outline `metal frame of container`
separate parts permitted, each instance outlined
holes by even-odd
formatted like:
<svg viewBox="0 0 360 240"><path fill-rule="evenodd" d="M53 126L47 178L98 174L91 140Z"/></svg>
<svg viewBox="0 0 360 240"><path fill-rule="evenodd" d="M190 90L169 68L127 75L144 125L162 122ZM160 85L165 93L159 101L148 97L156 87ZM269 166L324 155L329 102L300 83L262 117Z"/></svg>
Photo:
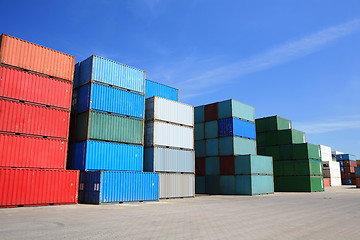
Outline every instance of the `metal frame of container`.
<svg viewBox="0 0 360 240"><path fill-rule="evenodd" d="M17 38L4 34L0 35L0 62L1 64L13 66L22 69L30 70L30 71L43 74L47 76L53 77L70 81L71 82L73 81L74 73L75 57L52 49L48 48Z"/></svg>

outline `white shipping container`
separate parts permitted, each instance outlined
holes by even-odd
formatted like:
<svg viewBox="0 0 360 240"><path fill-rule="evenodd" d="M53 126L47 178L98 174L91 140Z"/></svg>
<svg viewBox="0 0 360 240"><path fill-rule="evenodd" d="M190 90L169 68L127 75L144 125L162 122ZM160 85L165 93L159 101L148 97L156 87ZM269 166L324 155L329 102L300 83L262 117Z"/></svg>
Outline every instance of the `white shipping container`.
<svg viewBox="0 0 360 240"><path fill-rule="evenodd" d="M330 178L330 186L341 186L342 185L341 178Z"/></svg>
<svg viewBox="0 0 360 240"><path fill-rule="evenodd" d="M322 145L320 145L321 158L323 162L325 161L329 162L327 161L332 161L332 156L331 147L326 146Z"/></svg>
<svg viewBox="0 0 360 240"><path fill-rule="evenodd" d="M146 99L145 108L145 118L147 121L152 120L159 120L172 123L193 127L194 125L194 107L189 105L167 99L154 96L156 97Z"/></svg>
<svg viewBox="0 0 360 240"><path fill-rule="evenodd" d="M157 121L145 122L145 147L162 146L193 150L194 148L194 132L192 127L183 126Z"/></svg>
<svg viewBox="0 0 360 240"><path fill-rule="evenodd" d="M193 174L185 173L187 174L175 173L159 173L159 199L168 198L191 197L195 197L195 175Z"/></svg>
<svg viewBox="0 0 360 240"><path fill-rule="evenodd" d="M184 150L168 148L160 147L151 147L145 148L144 161L144 171L149 172L182 172L195 173L195 152L192 150Z"/></svg>

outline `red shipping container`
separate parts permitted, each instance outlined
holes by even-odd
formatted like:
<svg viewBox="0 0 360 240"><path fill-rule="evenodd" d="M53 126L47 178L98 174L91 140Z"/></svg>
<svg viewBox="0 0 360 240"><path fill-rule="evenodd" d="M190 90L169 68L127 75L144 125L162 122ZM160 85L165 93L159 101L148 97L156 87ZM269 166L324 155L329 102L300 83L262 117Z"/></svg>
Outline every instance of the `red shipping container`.
<svg viewBox="0 0 360 240"><path fill-rule="evenodd" d="M68 111L59 110L47 107L43 107L34 105L0 99L0 131L7 132L19 133L36 135L43 136L54 137L63 139L67 139L68 137L70 114Z"/></svg>
<svg viewBox="0 0 360 240"><path fill-rule="evenodd" d="M1 63L44 74L54 77L67 80L69 81L73 81L74 68L75 64L75 57L70 55L47 48L36 44L3 34L2 33L0 41L0 61Z"/></svg>
<svg viewBox="0 0 360 240"><path fill-rule="evenodd" d="M195 163L195 172L196 176L205 176L206 174L206 162L205 158L196 158Z"/></svg>
<svg viewBox="0 0 360 240"><path fill-rule="evenodd" d="M0 66L0 96L8 98L17 99L30 102L44 104L44 105L53 106L70 110L71 106L72 89L72 85L70 82L47 77L11 68Z"/></svg>
<svg viewBox="0 0 360 240"><path fill-rule="evenodd" d="M68 144L66 141L61 140L36 137L32 137L4 134L0 134L0 167L9 167L32 168L64 169L65 169L66 163Z"/></svg>
<svg viewBox="0 0 360 240"><path fill-rule="evenodd" d="M343 167L344 169L344 173L355 173L355 167Z"/></svg>
<svg viewBox="0 0 360 240"><path fill-rule="evenodd" d="M324 185L325 187L329 187L330 185L330 178L323 178L324 180Z"/></svg>
<svg viewBox="0 0 360 240"><path fill-rule="evenodd" d="M360 188L360 178L356 178L356 187L359 188Z"/></svg>
<svg viewBox="0 0 360 240"><path fill-rule="evenodd" d="M341 174L341 178L344 179L350 179L351 177L351 173L346 173L342 172Z"/></svg>
<svg viewBox="0 0 360 240"><path fill-rule="evenodd" d="M228 156L224 157L220 157L220 174L223 175L234 175L235 173L235 157L233 156Z"/></svg>
<svg viewBox="0 0 360 240"><path fill-rule="evenodd" d="M12 168L0 168L0 207L34 206L54 204L76 204L78 200L79 171L67 170L56 170L34 169Z"/></svg>
<svg viewBox="0 0 360 240"><path fill-rule="evenodd" d="M353 167L357 167L357 162L355 161L350 161L350 166Z"/></svg>
<svg viewBox="0 0 360 240"><path fill-rule="evenodd" d="M214 104L209 104L204 106L204 117L205 121L210 121L217 120L218 118L218 103L212 103Z"/></svg>

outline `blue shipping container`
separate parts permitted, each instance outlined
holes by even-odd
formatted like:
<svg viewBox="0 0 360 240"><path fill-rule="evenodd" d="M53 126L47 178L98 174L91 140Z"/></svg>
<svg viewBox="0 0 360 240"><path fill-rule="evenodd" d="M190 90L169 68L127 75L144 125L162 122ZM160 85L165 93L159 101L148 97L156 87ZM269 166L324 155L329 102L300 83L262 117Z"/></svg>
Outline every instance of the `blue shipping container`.
<svg viewBox="0 0 360 240"><path fill-rule="evenodd" d="M145 84L145 71L140 70L120 63L97 56L94 55L77 64L78 66L75 67L75 76L79 76L74 79L74 88L85 84L91 81L96 81L104 83L125 89L131 90L137 92L144 94Z"/></svg>
<svg viewBox="0 0 360 240"><path fill-rule="evenodd" d="M83 170L88 171L105 170L128 171L143 171L143 157L144 147L139 145L134 145L118 143L88 140L80 142L74 144L74 157L68 160L72 161L71 165L73 170Z"/></svg>
<svg viewBox="0 0 360 240"><path fill-rule="evenodd" d="M80 172L85 175L84 178L84 203L90 203L94 204L109 203L129 202L136 201L155 201L159 199L159 177L158 173L137 172L123 171L94 171L92 172Z"/></svg>
<svg viewBox="0 0 360 240"><path fill-rule="evenodd" d="M236 136L253 139L256 139L255 123L246 121L236 118L227 118L229 119L225 119L219 120L219 136L221 137L232 136Z"/></svg>
<svg viewBox="0 0 360 240"><path fill-rule="evenodd" d="M344 185L353 185L352 180L353 179L344 179Z"/></svg>
<svg viewBox="0 0 360 240"><path fill-rule="evenodd" d="M179 90L175 88L171 87L152 81L146 79L145 82L145 98L150 98L154 96L156 96L164 98L175 101L178 101L178 98Z"/></svg>
<svg viewBox="0 0 360 240"><path fill-rule="evenodd" d="M85 111L92 110L101 112L117 114L119 115L141 119L144 119L145 105L145 97L139 94L122 90L117 88L111 87L96 83L90 83L81 87L77 92L77 98L76 102L77 108L77 112L80 113Z"/></svg>
<svg viewBox="0 0 360 240"><path fill-rule="evenodd" d="M339 160L347 160L356 161L356 157L354 155L348 154L338 154L340 155L336 155L336 159Z"/></svg>
<svg viewBox="0 0 360 240"><path fill-rule="evenodd" d="M340 163L339 164L342 168L344 165L344 164L342 160L338 160L336 161Z"/></svg>
<svg viewBox="0 0 360 240"><path fill-rule="evenodd" d="M340 172L345 172L344 169L344 167L340 167Z"/></svg>

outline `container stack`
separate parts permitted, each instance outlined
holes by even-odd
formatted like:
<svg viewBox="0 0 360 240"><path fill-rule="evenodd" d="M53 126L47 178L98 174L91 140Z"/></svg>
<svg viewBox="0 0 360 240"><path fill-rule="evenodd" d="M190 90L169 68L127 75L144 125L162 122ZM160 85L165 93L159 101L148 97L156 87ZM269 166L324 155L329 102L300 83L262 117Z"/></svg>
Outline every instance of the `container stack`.
<svg viewBox="0 0 360 240"><path fill-rule="evenodd" d="M359 188L360 188L360 160L355 161L357 162L357 167L355 167L355 171L356 183L356 187Z"/></svg>
<svg viewBox="0 0 360 240"><path fill-rule="evenodd" d="M146 79L145 82L145 98L147 99L155 96L171 100L176 101L178 101L179 95L179 90L175 88L156 82Z"/></svg>
<svg viewBox="0 0 360 240"><path fill-rule="evenodd" d="M145 150L144 171L159 173L159 196L161 199L166 198L170 198L193 197L195 193L195 174L194 129L194 110L193 106L188 105L164 98L155 96L146 99L145 146Z"/></svg>
<svg viewBox="0 0 360 240"><path fill-rule="evenodd" d="M291 128L291 121L277 116L256 119L256 129L258 153L263 155L272 156L274 161L274 175L275 191L305 192L324 191L323 174L320 147L306 142L305 139L305 133Z"/></svg>
<svg viewBox="0 0 360 240"><path fill-rule="evenodd" d="M254 107L242 103L234 100L225 101L201 106L195 108L195 143L196 165L196 193L252 195L267 194L274 192L273 172L273 163L271 157L256 155L256 140L254 117Z"/></svg>
<svg viewBox="0 0 360 240"><path fill-rule="evenodd" d="M144 94L145 72L95 55L75 65L75 73L72 116L71 117L71 140L72 144L69 151L69 168L81 170L80 177L79 202L99 204L106 203L115 203L131 201L147 201L158 200L158 183L159 179L157 173L143 173L143 153L145 98Z"/></svg>
<svg viewBox="0 0 360 240"><path fill-rule="evenodd" d="M323 166L323 170L324 186L341 186L341 182L340 167L339 163L335 161L333 161L331 149L330 147L322 145L320 145L321 157L322 162Z"/></svg>
<svg viewBox="0 0 360 240"><path fill-rule="evenodd" d="M0 190L1 194L0 201L0 207L35 206L61 204L75 204L78 200L78 190L79 172L65 170L68 144L68 137L74 64L75 58L69 55L16 38L3 34L0 38Z"/></svg>
<svg viewBox="0 0 360 240"><path fill-rule="evenodd" d="M336 157L337 158L337 162L339 162L340 166L341 177L342 181L342 185L356 185L355 167L357 167L356 157L354 155L348 154L337 154Z"/></svg>

